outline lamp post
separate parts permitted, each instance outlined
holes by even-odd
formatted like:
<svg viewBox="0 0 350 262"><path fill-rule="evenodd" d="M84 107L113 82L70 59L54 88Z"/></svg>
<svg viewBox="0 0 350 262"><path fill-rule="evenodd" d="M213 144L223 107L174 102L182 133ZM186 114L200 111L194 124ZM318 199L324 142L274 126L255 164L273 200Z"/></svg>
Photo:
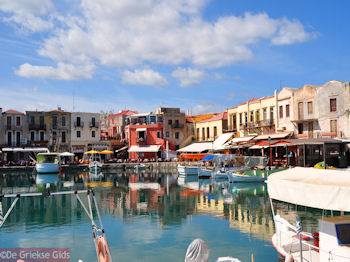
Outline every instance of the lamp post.
<svg viewBox="0 0 350 262"><path fill-rule="evenodd" d="M270 157L269 170L271 170L272 162L272 158L271 143L271 138L269 135L268 139L269 145L269 153Z"/></svg>

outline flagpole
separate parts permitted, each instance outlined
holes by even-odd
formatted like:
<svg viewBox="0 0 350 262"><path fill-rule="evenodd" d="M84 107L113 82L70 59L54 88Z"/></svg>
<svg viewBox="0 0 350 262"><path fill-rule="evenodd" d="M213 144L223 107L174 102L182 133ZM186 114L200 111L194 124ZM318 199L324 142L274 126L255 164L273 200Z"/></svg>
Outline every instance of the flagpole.
<svg viewBox="0 0 350 262"><path fill-rule="evenodd" d="M301 262L303 261L302 246L302 241L301 230L302 232L301 222L299 220L298 215L296 218L297 222L296 225L297 235L299 239L300 251L300 260Z"/></svg>

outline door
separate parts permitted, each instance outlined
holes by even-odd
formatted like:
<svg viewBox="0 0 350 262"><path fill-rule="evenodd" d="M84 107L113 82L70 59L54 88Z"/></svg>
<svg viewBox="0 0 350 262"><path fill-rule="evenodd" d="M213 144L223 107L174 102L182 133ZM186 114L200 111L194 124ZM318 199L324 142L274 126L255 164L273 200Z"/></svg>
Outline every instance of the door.
<svg viewBox="0 0 350 262"><path fill-rule="evenodd" d="M309 138L313 138L313 122L309 122L308 125L308 136Z"/></svg>
<svg viewBox="0 0 350 262"><path fill-rule="evenodd" d="M298 105L298 120L303 120L304 113L303 110L303 102L299 102Z"/></svg>
<svg viewBox="0 0 350 262"><path fill-rule="evenodd" d="M12 132L8 132L7 137L7 143L10 147L12 144Z"/></svg>
<svg viewBox="0 0 350 262"><path fill-rule="evenodd" d="M17 132L16 135L16 145L20 145L21 139L21 137L20 132Z"/></svg>

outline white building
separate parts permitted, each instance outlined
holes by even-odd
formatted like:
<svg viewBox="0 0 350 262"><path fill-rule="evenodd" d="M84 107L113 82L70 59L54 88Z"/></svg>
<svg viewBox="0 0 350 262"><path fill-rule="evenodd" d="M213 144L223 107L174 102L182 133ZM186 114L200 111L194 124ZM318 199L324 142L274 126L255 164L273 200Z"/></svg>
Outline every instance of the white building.
<svg viewBox="0 0 350 262"><path fill-rule="evenodd" d="M100 113L75 112L71 112L71 151L77 155L81 157L83 153L92 149L100 150L100 132L99 128L100 122ZM106 147L102 149L107 149Z"/></svg>

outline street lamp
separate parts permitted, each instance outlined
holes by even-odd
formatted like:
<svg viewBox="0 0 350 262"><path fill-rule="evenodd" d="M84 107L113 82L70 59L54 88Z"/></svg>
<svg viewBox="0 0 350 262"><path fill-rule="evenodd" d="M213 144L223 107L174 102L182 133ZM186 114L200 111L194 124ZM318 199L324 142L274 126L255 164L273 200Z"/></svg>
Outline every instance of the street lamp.
<svg viewBox="0 0 350 262"><path fill-rule="evenodd" d="M268 139L269 145L269 153L270 157L269 170L271 170L272 162L272 158L271 143L271 138L269 135Z"/></svg>

